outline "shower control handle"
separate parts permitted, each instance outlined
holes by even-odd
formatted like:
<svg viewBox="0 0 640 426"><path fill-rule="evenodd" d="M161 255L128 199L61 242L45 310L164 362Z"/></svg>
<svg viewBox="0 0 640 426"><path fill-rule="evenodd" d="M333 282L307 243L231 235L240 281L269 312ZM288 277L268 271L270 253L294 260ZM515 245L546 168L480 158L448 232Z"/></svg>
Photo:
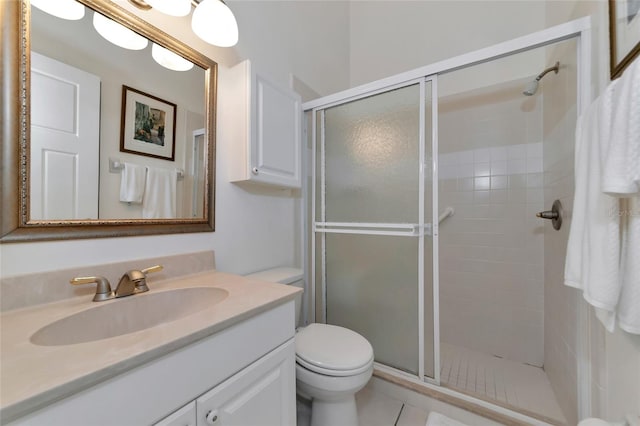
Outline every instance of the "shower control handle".
<svg viewBox="0 0 640 426"><path fill-rule="evenodd" d="M559 213L555 211L551 210L549 211L543 211L536 214L537 217L545 219L552 219L550 220L556 219L559 217Z"/></svg>
<svg viewBox="0 0 640 426"><path fill-rule="evenodd" d="M555 200L552 206L552 209L547 211L543 211L536 214L538 218L548 219L552 221L552 225L555 230L560 230L562 223L562 218L563 212L561 203L559 200Z"/></svg>

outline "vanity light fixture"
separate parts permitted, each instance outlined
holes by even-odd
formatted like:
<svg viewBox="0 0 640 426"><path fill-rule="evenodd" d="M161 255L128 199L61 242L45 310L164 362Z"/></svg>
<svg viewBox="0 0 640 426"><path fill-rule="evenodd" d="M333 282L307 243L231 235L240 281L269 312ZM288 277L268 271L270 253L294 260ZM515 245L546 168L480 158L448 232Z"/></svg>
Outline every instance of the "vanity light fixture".
<svg viewBox="0 0 640 426"><path fill-rule="evenodd" d="M74 0L31 0L31 5L51 15L68 20L78 20L83 18L85 14L85 7Z"/></svg>
<svg viewBox="0 0 640 426"><path fill-rule="evenodd" d="M152 56L155 61L162 66L171 70L178 71L187 71L193 68L194 64L191 62L165 48L152 42Z"/></svg>
<svg viewBox="0 0 640 426"><path fill-rule="evenodd" d="M179 17L188 15L191 11L191 0L145 0L146 3L153 8L167 15Z"/></svg>
<svg viewBox="0 0 640 426"><path fill-rule="evenodd" d="M195 6L191 23L192 29L196 35L207 43L221 47L230 47L235 45L238 41L238 26L234 15L230 8L221 0L129 0L130 3L143 10L148 10L152 7L163 13L174 16L187 16L190 10L190 3Z"/></svg>
<svg viewBox="0 0 640 426"><path fill-rule="evenodd" d="M131 30L97 12L94 12L93 21L93 26L100 35L108 41L120 47L131 50L143 50L148 44L148 40Z"/></svg>
<svg viewBox="0 0 640 426"><path fill-rule="evenodd" d="M207 43L222 47L230 47L235 45L238 40L238 28L236 20L230 8L221 0L202 0L195 9L192 18L192 29L196 35Z"/></svg>

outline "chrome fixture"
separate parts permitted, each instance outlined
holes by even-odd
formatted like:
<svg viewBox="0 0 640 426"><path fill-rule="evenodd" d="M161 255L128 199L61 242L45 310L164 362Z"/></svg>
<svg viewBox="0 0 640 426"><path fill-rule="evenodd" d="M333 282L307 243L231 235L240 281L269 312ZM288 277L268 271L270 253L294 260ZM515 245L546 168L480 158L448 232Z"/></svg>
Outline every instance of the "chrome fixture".
<svg viewBox="0 0 640 426"><path fill-rule="evenodd" d="M548 72L554 71L556 75L559 71L559 62L556 62L555 65L546 69L541 73L531 82L527 86L523 92L523 94L527 96L531 96L535 94L538 88L539 82Z"/></svg>
<svg viewBox="0 0 640 426"><path fill-rule="evenodd" d="M552 209L548 211L543 211L536 214L537 217L545 219L548 219L552 221L552 225L555 230L559 230L561 228L562 222L563 211L561 203L559 200L555 200L552 206Z"/></svg>
<svg viewBox="0 0 640 426"><path fill-rule="evenodd" d="M74 278L69 282L73 285L78 285L92 283L97 283L96 293L93 299L94 302L105 301L113 298L114 296L109 282L106 278L99 276L91 276L87 277L78 277Z"/></svg>
<svg viewBox="0 0 640 426"><path fill-rule="evenodd" d="M164 268L160 265L150 267L140 270L131 270L125 273L121 278L114 292L112 290L109 281L105 278L100 276L80 277L73 278L70 282L73 285L78 285L92 283L97 283L96 293L93 299L94 302L104 301L116 298L124 297L143 292L149 291L146 281L146 275L153 272L161 271Z"/></svg>

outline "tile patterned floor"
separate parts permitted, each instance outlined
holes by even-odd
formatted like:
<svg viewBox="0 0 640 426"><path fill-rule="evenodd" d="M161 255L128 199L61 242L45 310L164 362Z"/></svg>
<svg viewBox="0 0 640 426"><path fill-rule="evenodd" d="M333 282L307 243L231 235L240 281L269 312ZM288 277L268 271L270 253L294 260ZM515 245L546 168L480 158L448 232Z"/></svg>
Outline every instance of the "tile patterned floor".
<svg viewBox="0 0 640 426"><path fill-rule="evenodd" d="M367 386L356 395L356 401L360 426L425 426L427 420L428 414L427 410L412 406L404 402L368 388ZM310 417L310 405L308 402L298 398L297 405L297 426L308 426Z"/></svg>
<svg viewBox="0 0 640 426"><path fill-rule="evenodd" d="M467 393L540 414L563 423L564 417L557 403L550 383L543 369L529 365L493 356L458 346L443 343L441 345L441 382L447 386Z"/></svg>

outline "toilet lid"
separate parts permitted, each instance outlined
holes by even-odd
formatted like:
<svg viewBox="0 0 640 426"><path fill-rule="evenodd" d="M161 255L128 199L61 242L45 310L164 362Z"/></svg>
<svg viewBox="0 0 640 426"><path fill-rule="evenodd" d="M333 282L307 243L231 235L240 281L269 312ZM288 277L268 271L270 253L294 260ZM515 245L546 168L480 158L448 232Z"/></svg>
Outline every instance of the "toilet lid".
<svg viewBox="0 0 640 426"><path fill-rule="evenodd" d="M369 342L361 335L351 330L342 327L324 324L313 323L306 327L302 328L297 332L295 340L297 362L310 370L324 374L340 376L344 375L359 374L369 368L373 361L373 350Z"/></svg>

